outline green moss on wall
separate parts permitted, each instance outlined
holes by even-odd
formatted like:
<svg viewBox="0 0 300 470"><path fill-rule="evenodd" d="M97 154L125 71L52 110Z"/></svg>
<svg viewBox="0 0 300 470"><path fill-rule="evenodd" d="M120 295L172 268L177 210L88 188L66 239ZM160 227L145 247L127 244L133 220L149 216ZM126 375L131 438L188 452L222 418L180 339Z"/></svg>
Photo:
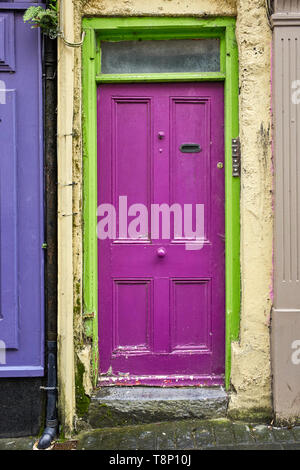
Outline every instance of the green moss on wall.
<svg viewBox="0 0 300 470"><path fill-rule="evenodd" d="M87 414L90 403L90 399L85 393L83 382L84 373L85 371L84 366L79 359L77 359L75 377L76 402L76 408L77 416L81 418L85 416Z"/></svg>
<svg viewBox="0 0 300 470"><path fill-rule="evenodd" d="M271 408L264 407L266 408L259 408L239 409L229 410L228 414L228 418L237 421L249 422L254 423L264 423L269 424L273 418L273 412Z"/></svg>

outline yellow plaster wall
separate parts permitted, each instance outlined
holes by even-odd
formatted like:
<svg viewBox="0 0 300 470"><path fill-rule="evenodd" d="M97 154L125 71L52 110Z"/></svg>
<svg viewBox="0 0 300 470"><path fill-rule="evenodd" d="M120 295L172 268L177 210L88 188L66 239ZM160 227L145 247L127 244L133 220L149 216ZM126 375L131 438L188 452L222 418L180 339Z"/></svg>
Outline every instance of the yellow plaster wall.
<svg viewBox="0 0 300 470"><path fill-rule="evenodd" d="M236 13L236 0L147 0L91 0L89 1L83 1L84 5L84 14L91 16L148 16L157 16L161 15L180 16L184 15L197 16L211 15L220 16L234 16Z"/></svg>
<svg viewBox="0 0 300 470"><path fill-rule="evenodd" d="M271 130L271 33L266 17L264 0L238 0L237 5L237 39L239 47L240 75L240 133L242 148L241 204L241 278L242 298L240 343L232 346L232 373L231 380L234 387L229 409L233 416L243 417L250 410L255 411L258 416L271 410L270 332L270 323L272 280L272 249L273 239Z"/></svg>
<svg viewBox="0 0 300 470"><path fill-rule="evenodd" d="M237 36L240 58L240 131L242 151L241 204L241 264L242 282L241 331L240 342L232 346L232 391L229 411L234 416L244 416L255 411L265 413L271 410L271 395L269 329L271 302L270 294L272 281L272 233L273 225L272 200L271 129L270 94L271 61L270 56L271 34L265 13L264 0L100 0L74 0L74 20L75 40L79 41L81 37L81 24L82 16L207 16L237 16ZM81 114L81 50L75 48L74 77L73 165L73 180L76 184L73 191L73 209L78 215L74 218L73 232L74 312L75 348L76 354L81 355L80 351L85 347L85 358L88 351L84 343L82 319L82 169ZM90 362L86 357L85 364Z"/></svg>

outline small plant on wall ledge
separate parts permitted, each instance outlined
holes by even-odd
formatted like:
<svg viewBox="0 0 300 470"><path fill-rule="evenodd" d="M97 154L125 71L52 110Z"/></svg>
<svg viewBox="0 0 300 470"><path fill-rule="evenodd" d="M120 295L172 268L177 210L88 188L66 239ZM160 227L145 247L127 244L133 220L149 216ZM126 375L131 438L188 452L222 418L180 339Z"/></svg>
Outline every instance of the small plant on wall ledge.
<svg viewBox="0 0 300 470"><path fill-rule="evenodd" d="M58 35L58 11L57 0L50 0L46 9L39 6L32 6L27 9L23 17L24 22L29 22L32 26L33 29L39 27L44 34L48 36L52 39L55 39Z"/></svg>

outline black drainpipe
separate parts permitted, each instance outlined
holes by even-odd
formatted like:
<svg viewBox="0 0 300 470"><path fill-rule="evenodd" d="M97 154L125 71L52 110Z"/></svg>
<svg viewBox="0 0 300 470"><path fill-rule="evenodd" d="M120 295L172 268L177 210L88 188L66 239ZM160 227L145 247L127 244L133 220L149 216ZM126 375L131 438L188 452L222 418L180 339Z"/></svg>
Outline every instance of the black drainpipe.
<svg viewBox="0 0 300 470"><path fill-rule="evenodd" d="M38 444L38 449L44 449L48 448L57 435L58 431L57 394L57 41L44 36L44 45L43 49L44 55L43 67L44 91L44 166L45 204L45 288L46 342L47 386L42 388L46 391L47 396L46 419L46 426Z"/></svg>

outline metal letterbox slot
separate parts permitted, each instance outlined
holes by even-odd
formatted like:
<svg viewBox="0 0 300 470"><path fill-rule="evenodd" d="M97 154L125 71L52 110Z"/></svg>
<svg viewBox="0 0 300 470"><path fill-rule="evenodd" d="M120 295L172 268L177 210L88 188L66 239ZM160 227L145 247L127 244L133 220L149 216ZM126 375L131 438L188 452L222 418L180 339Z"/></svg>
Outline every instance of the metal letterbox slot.
<svg viewBox="0 0 300 470"><path fill-rule="evenodd" d="M180 151L183 153L200 153L202 150L199 144L193 143L185 143L180 146Z"/></svg>

